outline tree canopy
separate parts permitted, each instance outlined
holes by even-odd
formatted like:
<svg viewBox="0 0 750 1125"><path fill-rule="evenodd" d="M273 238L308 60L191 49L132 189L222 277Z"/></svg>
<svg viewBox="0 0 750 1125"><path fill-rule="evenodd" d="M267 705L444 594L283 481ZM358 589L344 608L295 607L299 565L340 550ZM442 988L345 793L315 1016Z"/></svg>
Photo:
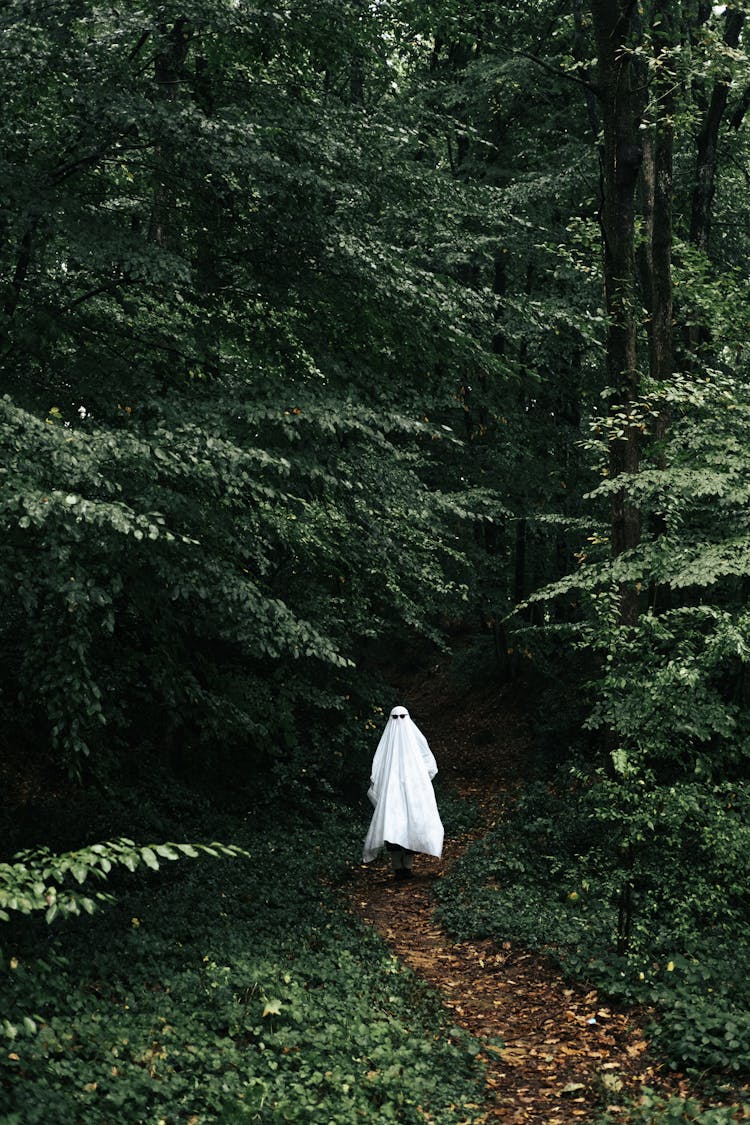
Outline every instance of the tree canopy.
<svg viewBox="0 0 750 1125"><path fill-rule="evenodd" d="M386 683L459 640L469 682L521 683L534 713L541 786L523 807L537 826L568 817L563 869L601 883L606 952L631 976L638 958L682 935L700 961L702 925L724 957L748 922L750 580L748 330L750 323L750 69L746 0L716 6L699 0L540 0L536 4L454 0L291 0L283 6L239 0L148 0L115 7L64 0L7 0L0 14L0 685L3 776L13 786L32 767L60 772L80 786L121 786L155 772L241 787L248 800L350 797L361 788Z"/></svg>

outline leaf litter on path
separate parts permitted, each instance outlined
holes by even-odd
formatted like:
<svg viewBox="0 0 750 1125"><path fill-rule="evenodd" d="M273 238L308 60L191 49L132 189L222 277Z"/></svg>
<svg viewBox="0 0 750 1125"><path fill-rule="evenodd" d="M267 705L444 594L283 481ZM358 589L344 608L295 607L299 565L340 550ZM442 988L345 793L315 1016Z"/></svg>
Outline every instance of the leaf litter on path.
<svg viewBox="0 0 750 1125"><path fill-rule="evenodd" d="M470 836L447 841L441 860L417 855L412 880L394 881L386 859L354 868L344 889L353 910L380 933L402 961L437 990L454 1023L478 1038L486 1071L487 1103L476 1122L539 1125L564 1125L591 1120L607 1106L616 1116L620 1101L646 1085L671 1093L688 1094L682 1075L664 1073L649 1056L642 1028L643 1012L620 1010L603 1002L597 992L569 984L549 960L505 942L486 939L455 942L437 922L432 888L471 841L502 815L502 806L523 771L519 768L530 746L521 715L495 685L459 698L439 674L404 692L402 698L430 741L442 771L449 773L458 792L479 804L485 825Z"/></svg>

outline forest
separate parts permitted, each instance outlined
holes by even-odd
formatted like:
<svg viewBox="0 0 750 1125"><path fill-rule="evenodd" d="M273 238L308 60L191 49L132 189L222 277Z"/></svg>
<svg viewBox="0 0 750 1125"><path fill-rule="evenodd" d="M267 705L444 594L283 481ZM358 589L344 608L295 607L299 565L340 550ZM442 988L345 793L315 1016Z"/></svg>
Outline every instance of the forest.
<svg viewBox="0 0 750 1125"><path fill-rule="evenodd" d="M750 3L686 0L222 0L4 0L0 27L0 1125L201 1125L205 1123L473 1125L496 1122L725 1125L750 1118L750 115ZM385 858L361 867L371 760L391 706L406 705L438 756L436 795L446 829L446 862L419 867L413 887L391 887ZM475 1020L466 1013L494 990L581 1033L565 1050L554 1027L532 1048L528 1030L514 1040L502 998Z"/></svg>

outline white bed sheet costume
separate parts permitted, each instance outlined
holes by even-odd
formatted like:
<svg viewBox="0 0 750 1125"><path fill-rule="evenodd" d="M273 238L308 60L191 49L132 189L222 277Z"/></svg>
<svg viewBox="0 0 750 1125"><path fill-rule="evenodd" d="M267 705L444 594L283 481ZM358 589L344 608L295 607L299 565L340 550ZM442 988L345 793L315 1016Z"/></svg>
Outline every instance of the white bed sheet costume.
<svg viewBox="0 0 750 1125"><path fill-rule="evenodd" d="M433 790L432 781L438 771L436 761L423 734L411 719L406 708L400 706L393 709L374 755L371 772L371 785L367 794L375 809L364 844L363 862L369 862L376 857L386 841L411 851L441 857L444 833Z"/></svg>

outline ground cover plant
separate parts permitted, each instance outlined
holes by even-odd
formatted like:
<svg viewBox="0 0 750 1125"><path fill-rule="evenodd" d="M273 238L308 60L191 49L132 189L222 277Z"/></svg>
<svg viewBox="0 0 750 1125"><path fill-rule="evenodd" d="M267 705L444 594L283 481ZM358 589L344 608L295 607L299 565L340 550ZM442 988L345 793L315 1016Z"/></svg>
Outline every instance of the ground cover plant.
<svg viewBox="0 0 750 1125"><path fill-rule="evenodd" d="M645 1088L641 1096L634 1102L627 1100L626 1104L618 1107L616 1111L608 1112L596 1120L598 1125L612 1125L617 1121L630 1125L660 1125L665 1122L688 1122L694 1125L730 1125L734 1122L747 1119L748 1112L739 1106L706 1106L691 1098L686 1099L678 1097L664 1098Z"/></svg>
<svg viewBox="0 0 750 1125"><path fill-rule="evenodd" d="M358 818L330 806L325 829L279 822L275 831L254 829L247 818L213 812L193 817L193 833L211 824L214 834L241 844L248 856L194 860L155 872L124 874L117 884L117 900L94 915L51 925L28 917L5 927L1 1027L5 1048L0 1059L0 1119L4 1125L65 1125L74 1120L121 1122L305 1122L348 1125L353 1121L466 1122L481 1096L481 1069L476 1061L477 1045L447 1021L429 991L396 961L378 937L353 919L320 880L341 874L341 857L355 854L362 830Z"/></svg>
<svg viewBox="0 0 750 1125"><path fill-rule="evenodd" d="M694 789L684 786L681 794L689 824L681 824L684 852L675 855L664 824L642 843L635 874L623 853L612 847L612 805L600 805L601 791L593 785L571 784L569 765L552 778L529 785L502 824L473 845L438 889L441 916L457 937L488 936L500 941L511 940L550 955L572 978L585 981L619 1002L647 1005L654 1013L649 1030L651 1044L673 1067L741 1081L750 1073L750 951L744 939L749 914L744 879L747 857L737 842L742 839L748 813L738 796L741 787L717 787L712 801L721 803L726 829L720 840L714 831L719 815L702 788L700 802ZM616 951L624 863L633 881L633 919L628 951Z"/></svg>

